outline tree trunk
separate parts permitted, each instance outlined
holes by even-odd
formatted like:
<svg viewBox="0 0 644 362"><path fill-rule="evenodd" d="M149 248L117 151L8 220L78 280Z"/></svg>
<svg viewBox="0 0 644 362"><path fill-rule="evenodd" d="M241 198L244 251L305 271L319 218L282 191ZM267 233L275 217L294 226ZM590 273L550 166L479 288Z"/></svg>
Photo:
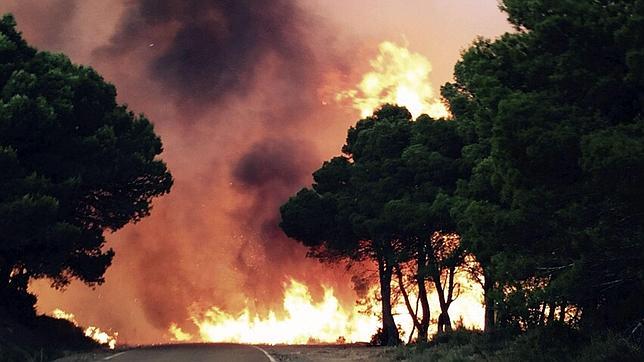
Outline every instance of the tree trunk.
<svg viewBox="0 0 644 362"><path fill-rule="evenodd" d="M449 304L445 294L445 287L441 279L441 271L435 267L432 271L432 276L433 282L435 286L438 298L441 311L439 315L437 329L437 333L441 334L451 330L451 322L448 314Z"/></svg>
<svg viewBox="0 0 644 362"><path fill-rule="evenodd" d="M423 313L422 320L421 318L418 334L418 342L428 342L428 330L430 322L430 309L428 299L427 290L425 284L425 278L424 271L426 267L426 256L423 250L419 250L418 259L416 278L418 286L419 292L419 296Z"/></svg>
<svg viewBox="0 0 644 362"><path fill-rule="evenodd" d="M488 273L484 273L484 287L483 285L484 293L485 308L484 323L484 332L489 333L493 332L495 329L495 310L494 301L492 295L494 284L492 277Z"/></svg>
<svg viewBox="0 0 644 362"><path fill-rule="evenodd" d="M441 311L438 320L438 332L439 334L451 331L452 329L451 324L451 320L448 313L449 305L446 301L444 295L444 291L440 282L436 284L437 293L439 300L439 304Z"/></svg>
<svg viewBox="0 0 644 362"><path fill-rule="evenodd" d="M433 277L433 281L435 286L436 292L439 302L440 309L441 311L438 318L437 329L437 333L440 334L444 333L445 330L444 325L444 316L445 307L444 292L440 278L440 274L434 273Z"/></svg>
<svg viewBox="0 0 644 362"><path fill-rule="evenodd" d="M398 283L401 289L405 304L412 319L414 329L418 329L418 337L417 342L428 342L428 330L430 322L430 311L425 281L420 265L424 263L424 258L419 257L418 262L419 262L415 278L418 286L418 297L416 305L416 311L412 308L409 296L403 284L403 275L398 265L396 268L396 272L398 279ZM422 309L422 317L419 319L418 308L418 302L420 302Z"/></svg>
<svg viewBox="0 0 644 362"><path fill-rule="evenodd" d="M415 323L412 327L412 331L410 333L407 344L411 344L413 337L413 335L416 330L416 325ZM418 297L416 298L415 311L414 315L418 315L419 305L420 301L420 297Z"/></svg>
<svg viewBox="0 0 644 362"><path fill-rule="evenodd" d="M378 261L380 281L380 285L382 302L382 320L383 324L382 329L383 337L383 341L386 345L391 346L398 345L400 340L398 331L391 310L391 287L392 267L393 266L381 259Z"/></svg>
<svg viewBox="0 0 644 362"><path fill-rule="evenodd" d="M417 279L419 291L419 296L423 313L423 315L418 328L418 342L427 342L428 338L428 330L430 322L430 309L428 300L427 291L425 285L425 281L424 277L417 275Z"/></svg>
<svg viewBox="0 0 644 362"><path fill-rule="evenodd" d="M421 327L417 312L417 307L415 311L409 299L409 296L404 285L403 273L398 265L395 268L398 280L398 284L404 300L406 307L411 318L413 323L413 327L419 329L419 334ZM413 329L412 332L413 335ZM410 337L411 339L411 334Z"/></svg>
<svg viewBox="0 0 644 362"><path fill-rule="evenodd" d="M449 308L454 300L455 299L454 295L455 283L454 278L455 280L456 267L455 265L451 265L448 270L448 276L447 295L445 303L445 307L442 313L444 314L443 321L445 327L445 331L451 332L452 330L451 318L449 314Z"/></svg>
<svg viewBox="0 0 644 362"><path fill-rule="evenodd" d="M441 311L441 312L438 319L438 333L440 334L453 331L452 330L451 321L451 319L447 311Z"/></svg>

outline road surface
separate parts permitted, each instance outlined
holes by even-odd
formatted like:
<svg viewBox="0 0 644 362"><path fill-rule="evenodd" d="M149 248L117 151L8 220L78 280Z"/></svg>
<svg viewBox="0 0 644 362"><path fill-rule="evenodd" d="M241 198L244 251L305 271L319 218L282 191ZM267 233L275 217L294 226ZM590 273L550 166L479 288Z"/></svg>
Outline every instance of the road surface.
<svg viewBox="0 0 644 362"><path fill-rule="evenodd" d="M150 347L138 348L95 357L81 360L85 361L132 362L180 362L184 361L193 362L229 361L250 362L275 362L275 359L271 356L263 349L259 347L245 345L225 344L179 344L175 345L166 345ZM63 359L64 362L69 359Z"/></svg>

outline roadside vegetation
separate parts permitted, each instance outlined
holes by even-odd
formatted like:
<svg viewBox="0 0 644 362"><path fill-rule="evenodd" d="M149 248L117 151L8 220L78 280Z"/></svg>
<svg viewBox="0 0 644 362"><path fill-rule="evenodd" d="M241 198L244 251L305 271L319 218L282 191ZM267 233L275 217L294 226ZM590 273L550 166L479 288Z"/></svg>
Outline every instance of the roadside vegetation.
<svg viewBox="0 0 644 362"><path fill-rule="evenodd" d="M105 232L118 230L130 222L137 222L149 214L153 198L169 192L172 182L172 177L158 156L162 151L162 145L151 124L144 116L135 114L116 102L116 89L91 68L72 64L65 55L38 51L28 45L17 30L13 16L6 15L0 19L0 361L48 360L62 350L96 348L97 344L85 337L82 330L67 321L35 315L36 297L28 292L28 284L31 279L48 278L54 288L63 288L75 278L90 286L103 284L103 276L114 255L113 249L105 247Z"/></svg>
<svg viewBox="0 0 644 362"><path fill-rule="evenodd" d="M42 315L27 319L22 318L18 320L3 314L0 319L0 361L18 361L22 362L35 361L49 361L61 357L70 352L98 350L104 348L97 342L86 336L81 328L66 320Z"/></svg>
<svg viewBox="0 0 644 362"><path fill-rule="evenodd" d="M592 361L641 361L644 357L640 347L635 340L625 338L621 335L608 331L592 334L588 334L563 326L553 326L529 330L524 333L511 333L507 332L490 335L481 331L457 330L433 339L427 344L415 344L399 347L387 355L389 360L412 361L489 361L500 362L523 361L545 362L550 361Z"/></svg>

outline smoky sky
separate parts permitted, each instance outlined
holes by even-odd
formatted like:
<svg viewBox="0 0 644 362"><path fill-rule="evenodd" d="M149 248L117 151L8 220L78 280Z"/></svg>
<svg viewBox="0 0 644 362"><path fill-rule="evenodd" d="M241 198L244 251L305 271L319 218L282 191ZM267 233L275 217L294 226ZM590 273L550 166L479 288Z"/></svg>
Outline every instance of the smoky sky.
<svg viewBox="0 0 644 362"><path fill-rule="evenodd" d="M379 41L399 39L401 33L409 35L412 43L443 65L443 79L448 79L461 48L479 33L495 36L478 20L491 14L484 7L499 13L495 0L469 2L410 0L400 7L399 2L364 0L330 2L285 0L0 0L0 11L13 13L27 41L42 50L65 52L74 62L92 66L118 89L119 103L126 103L133 112L146 114L164 143L163 158L176 180L171 193L154 201L151 216L106 237L116 252L114 263L107 271L105 284L93 290L75 282L63 293L51 289L48 280L33 281L32 288L39 298L38 311L49 314L56 307L75 314L79 323L119 331L119 343L167 343L169 323L176 323L184 330L198 337L198 331L191 319L192 308L202 311L214 306L235 315L245 307L266 317L267 308L280 314L284 288L291 278L308 285L314 299L323 297L322 285L333 287L340 300L350 306L356 300L350 274L305 258L306 249L279 230L279 206L302 187L310 185L312 172L340 150L348 126L358 120L358 113L333 101L336 92L358 84ZM363 292L369 288L367 279L353 278ZM451 8L447 13L436 9Z"/></svg>
<svg viewBox="0 0 644 362"><path fill-rule="evenodd" d="M138 267L143 272L136 282L148 320L160 330L174 320L187 329L187 306L198 300L225 307L229 304L233 311L242 306L211 281L224 282L227 274L207 276L220 268L216 260L205 260L204 256L217 253L223 244L229 245L230 269L242 276L235 279L247 298L261 301L255 307L260 311L281 306L282 286L292 276L304 280L311 278L303 266L303 254L296 242L287 238L279 228L279 206L304 185L320 161L314 146L299 135L303 128L313 126L305 120L319 108L316 91L321 67L313 53L304 25L312 20L296 6L295 1L285 0L268 1L142 0L129 3L109 44L95 51L95 55L110 64L121 64L124 68L133 60L178 109L178 117L159 121L188 129L186 143L195 142L205 125L214 124L218 133L251 128L254 135L233 146L235 152L223 152L214 142L201 159L213 157L218 161L201 172L212 175L203 180L229 179L233 188L213 188L211 183L175 174L176 186L170 198L176 200L170 210L155 211L158 218L176 219L179 215L188 222L184 225L172 221L160 223L159 228L166 229L157 240L138 243L139 253L155 258L142 258ZM218 229L215 235L208 233L218 198L236 198L239 204L232 207L229 227L234 236L234 246L221 239L228 237ZM243 116L231 107L241 99L244 106L255 110ZM195 277L195 269L184 264L204 265L204 280ZM204 197L211 197L214 201L205 208L194 206L204 204ZM191 231L180 231L173 237L171 224ZM140 233L135 239L150 239L150 234ZM163 297L169 292L173 293L171 298ZM186 160L200 162L184 155Z"/></svg>
<svg viewBox="0 0 644 362"><path fill-rule="evenodd" d="M265 251L270 254L283 255L289 251L274 246L285 239L278 227L279 221L279 207L292 194L306 182L310 175L310 171L318 162L309 152L314 148L307 142L303 140L267 138L253 145L241 158L235 165L232 174L234 180L243 191L253 197L255 201L252 205L253 211L243 210L241 217L254 224L253 228L263 240L269 240L272 246ZM289 243L281 246L288 248ZM243 215L254 215L249 218Z"/></svg>
<svg viewBox="0 0 644 362"><path fill-rule="evenodd" d="M267 138L249 147L248 151L237 161L232 172L233 179L240 189L254 199L248 208L239 210L239 217L257 236L260 241L259 246L263 248L263 254L269 259L275 261L287 259L293 255L293 241L286 238L279 228L279 207L292 194L305 184L310 175L310 171L318 162L310 151L314 148L307 141L294 139L288 139ZM242 256L238 266L247 270L253 272L254 265L247 263Z"/></svg>
<svg viewBox="0 0 644 362"><path fill-rule="evenodd" d="M47 44L49 50L58 51L67 50L65 46L69 39L69 35L67 31L71 21L75 15L78 5L78 0L53 0L45 2L38 0L21 0L10 9L19 23L29 28L24 30L37 38L31 41L41 44ZM66 19L66 21L61 21L61 19Z"/></svg>
<svg viewBox="0 0 644 362"><path fill-rule="evenodd" d="M233 177L245 187L258 188L271 183L276 183L280 185L289 186L295 185L301 183L302 169L306 167L307 160L301 153L300 145L294 140L289 140L267 139L262 142L254 145L251 148L238 162L233 172Z"/></svg>
<svg viewBox="0 0 644 362"><path fill-rule="evenodd" d="M97 294L106 297L93 303L74 302L74 296L90 293L74 288L68 307L87 323L116 327L124 340L159 341L172 321L193 334L197 332L190 318L191 305L216 306L235 314L248 303L259 313L282 308L283 287L291 277L308 284L313 294L321 296L323 284L335 283L336 291L352 302L351 288L344 274L340 275L305 257L304 247L286 237L279 228L279 206L300 188L310 184L311 172L321 165L319 130L346 127L328 121L338 118L321 104L319 93L325 72L343 64L345 53L338 54L329 42L322 43L310 33L324 27L297 6L296 0L114 0L112 7L98 7L100 0L90 3L59 0L43 0L39 9L35 0L17 4L15 10L23 15L17 26L27 28L43 50L56 42L66 51L75 47L75 37L50 35L38 24L40 17L28 17L52 9L74 16L77 23L67 24L65 16L58 16L49 27L82 37L90 36L94 25L84 15L110 10L115 29L92 43L85 59L118 88L119 101L130 105L131 110L149 115L164 143L163 157L176 181L171 193L155 201L151 216L109 238L117 256ZM129 322L136 317L139 326Z"/></svg>
<svg viewBox="0 0 644 362"><path fill-rule="evenodd" d="M286 0L258 1L246 0L139 0L131 3L117 33L113 37L109 45L99 50L97 54L125 54L145 47L153 48L154 56L147 65L147 73L162 87L172 93L176 102L186 110L197 111L226 99L232 95L244 95L253 87L259 64L266 56L274 56L295 63L305 63L310 55L302 40L301 31L304 16L292 1ZM282 76L291 77L298 72L283 72Z"/></svg>

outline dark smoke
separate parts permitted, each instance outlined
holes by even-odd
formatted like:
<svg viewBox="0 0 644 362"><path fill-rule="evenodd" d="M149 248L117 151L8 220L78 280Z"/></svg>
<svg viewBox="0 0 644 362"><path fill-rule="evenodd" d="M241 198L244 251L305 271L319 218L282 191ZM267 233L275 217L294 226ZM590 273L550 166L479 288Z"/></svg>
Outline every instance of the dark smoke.
<svg viewBox="0 0 644 362"><path fill-rule="evenodd" d="M286 239L278 227L279 219L279 207L292 194L305 184L310 177L311 171L320 162L314 158L314 149L308 142L292 140L287 138L282 139L268 138L253 145L241 158L236 164L232 174L233 178L243 192L253 197L255 201L251 205L251 210L241 210L240 216L267 244L266 251L267 255L273 254L276 258L291 254L289 249L292 249L292 241Z"/></svg>
<svg viewBox="0 0 644 362"><path fill-rule="evenodd" d="M279 207L293 193L306 184L311 172L319 161L312 156L315 154L314 147L308 142L286 138L279 139L273 138L267 138L253 145L237 162L232 173L233 178L243 192L251 196L254 200L249 208L238 210L239 219L243 220L246 228L256 234L257 246L261 248L261 254L270 262L276 262L285 263L295 258L297 250L294 246L294 242L288 239L278 227L279 219ZM265 263L256 263L254 259L249 259L246 255L248 249L244 246L239 253L237 267L243 270L250 275L261 274L261 269L266 267ZM263 278L251 278L245 282L245 287L249 290L254 290L261 294L269 294L270 290L263 290L268 285ZM285 264L283 271L277 264L277 274L283 272L283 276L292 275L298 271L289 270Z"/></svg>
<svg viewBox="0 0 644 362"><path fill-rule="evenodd" d="M292 0L257 1L247 0L141 0L130 3L117 31L108 44L95 52L96 57L113 64L134 61L142 65L147 77L155 82L185 116L171 121L186 126L196 134L206 124L215 124L220 130L243 129L251 123L259 135L236 147L242 156L225 158L232 171L230 177L242 203L234 210L235 229L242 235L235 248L226 252L236 256L234 268L246 277L239 283L245 294L271 308L270 301L281 302L281 287L288 276L303 272L297 270L303 254L295 242L286 238L278 227L279 206L306 181L318 162L314 147L306 142L293 139L317 102L316 86L318 82L319 68L303 26L309 19ZM186 272L174 256L186 249L186 244L203 242L202 249L217 248L220 241L207 234L200 240L171 240L167 235L153 247L140 246L156 257L159 270L173 270L172 275L146 273L138 280L147 317L156 325L167 324L170 319L185 316L185 310L180 310L179 305L188 306L194 297L219 298L197 284L192 273ZM199 220L207 219L208 210L193 208L203 202L204 192L188 193L180 175L175 175L177 180L173 198L180 191L188 209L173 207L171 214L183 213L190 224L179 226L198 230L209 226L197 224ZM234 101L240 99L254 110L252 119L222 116ZM184 285L183 289L176 291L170 301L163 300L164 286ZM206 191L211 185L193 179L188 181L196 188ZM217 155L217 148L214 144L205 157ZM210 172L216 176L222 171L214 168ZM151 265L141 264L141 270L147 270ZM225 190L214 190L214 194L230 192ZM199 255L210 253L204 249ZM209 288L218 288L203 282Z"/></svg>
<svg viewBox="0 0 644 362"><path fill-rule="evenodd" d="M98 318L94 324L119 327L123 340L155 342L162 341L171 322L194 334L194 326L189 317L191 306L217 307L235 314L248 304L251 309L260 313L281 309L283 287L292 278L309 284L314 298L322 297L322 284L336 283L336 293L345 294L344 300L353 302L345 273L339 274L305 257L305 248L286 237L279 228L279 206L300 188L310 183L311 172L320 166L323 157L318 149L330 137L322 132L333 128L343 135L347 125L331 122L338 118L334 110L323 109L319 91L324 85L324 73L335 70L345 56L335 52L329 42L320 40L322 26L302 11L294 0L114 0L107 9L115 26L114 34L106 32L95 42L89 42L86 59L110 81L116 84L122 102L130 104L133 111L146 113L155 124L164 142L163 156L176 179L172 193L156 201L152 215L135 226L125 228L112 237L117 255L103 290L107 298L93 302L96 295L79 288L74 295L85 295L88 302L77 302L67 293L70 311ZM78 2L77 24L68 28L82 37L94 39L96 34L78 29L94 29L88 14L102 8ZM23 17L20 28L32 27L37 37L45 37L48 31L38 24L39 18ZM64 12L63 0L42 0L42 8L29 10L39 14L46 8ZM75 49L74 37L51 35L49 41L59 41L63 50ZM67 17L57 15L51 29L68 29ZM48 43L39 43L40 48L51 49ZM113 315L104 313L103 308L113 310ZM127 309L133 314L120 314ZM134 315L138 323L130 323Z"/></svg>
<svg viewBox="0 0 644 362"><path fill-rule="evenodd" d="M193 112L218 103L232 95L243 96L253 87L259 64L268 56L286 59L293 64L306 64L310 55L302 40L301 28L303 13L289 0L258 1L250 0L142 0L132 4L120 27L120 31L112 38L110 45L99 50L99 54L124 54L144 48L154 48L154 58L146 65L149 76L170 92L182 109ZM281 74L288 78L298 75L290 69Z"/></svg>
<svg viewBox="0 0 644 362"><path fill-rule="evenodd" d="M290 139L280 139L268 138L259 143L253 145L246 154L241 157L233 171L233 178L245 188L258 189L281 187L291 188L296 185L300 185L304 177L309 176L302 170L307 170L311 165L310 155L306 154L302 145L302 141L298 142Z"/></svg>

